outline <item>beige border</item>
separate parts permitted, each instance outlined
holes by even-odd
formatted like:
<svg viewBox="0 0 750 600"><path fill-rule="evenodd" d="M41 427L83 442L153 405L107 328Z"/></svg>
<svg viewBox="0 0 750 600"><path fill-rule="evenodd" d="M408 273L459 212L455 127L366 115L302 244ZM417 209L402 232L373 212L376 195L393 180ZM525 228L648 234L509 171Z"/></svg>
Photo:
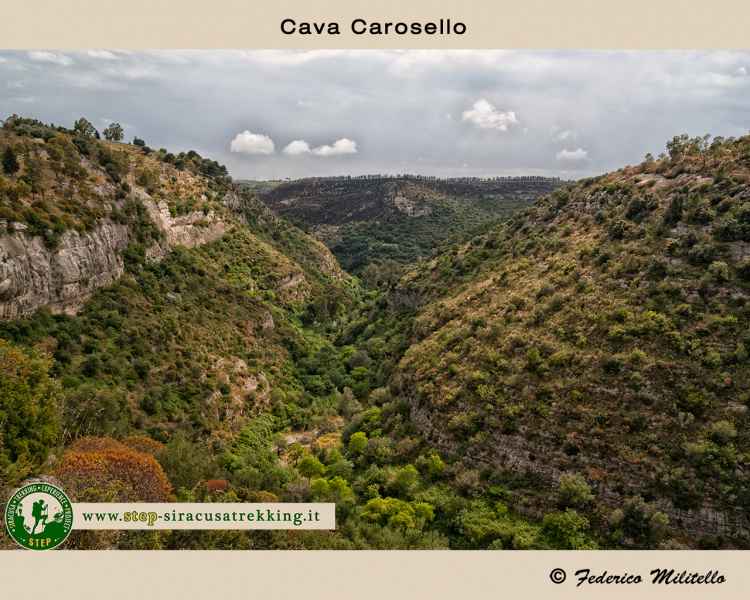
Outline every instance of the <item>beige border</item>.
<svg viewBox="0 0 750 600"><path fill-rule="evenodd" d="M747 48L750 44L750 4L745 0L432 0L277 0L21 0L7 0L0 11L0 46L6 48L377 48ZM221 598L391 600L396 598L470 600L513 598L677 598L750 598L750 552L365 552L342 553L326 552L37 552L10 551L0 553L0 598L114 599ZM285 17L322 21L339 20L345 32L354 16L374 20L425 20L450 17L467 23L467 35L444 38L330 36L324 37L290 37L279 34L279 21ZM577 568L646 574L652 567L663 566L702 571L719 568L728 580L721 586L602 586L575 588L571 575ZM568 570L568 581L560 586L549 582L549 572L556 566Z"/></svg>
<svg viewBox="0 0 750 600"><path fill-rule="evenodd" d="M5 0L0 15L0 46L7 48L94 48L315 48L637 48L741 48L750 45L750 9L746 0L331 0L21 0ZM467 23L467 34L457 36L357 36L350 33L348 24L357 16L372 21L424 21L449 18ZM312 21L339 21L342 31L340 36L287 36L280 34L280 21L286 17Z"/></svg>
<svg viewBox="0 0 750 600"><path fill-rule="evenodd" d="M735 599L748 598L747 553L702 551L682 552L611 551L569 552L440 551L360 552L309 551L118 552L10 551L2 554L3 597L18 599L59 598L106 598L110 600L183 599L262 600L390 600L403 599L497 600L518 598L639 600L653 598L678 600ZM630 585L591 585L576 587L575 570L589 568L594 572L641 574L647 580L649 570L660 567L701 571L719 568L728 581L719 585L653 585L647 582ZM567 570L567 581L556 586L548 576L557 567Z"/></svg>

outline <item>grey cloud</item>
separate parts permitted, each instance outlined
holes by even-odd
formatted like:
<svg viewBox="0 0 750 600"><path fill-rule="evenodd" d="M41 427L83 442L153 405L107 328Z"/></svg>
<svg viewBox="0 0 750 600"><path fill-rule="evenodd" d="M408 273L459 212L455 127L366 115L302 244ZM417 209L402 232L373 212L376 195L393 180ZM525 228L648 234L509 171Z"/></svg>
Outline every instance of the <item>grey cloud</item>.
<svg viewBox="0 0 750 600"><path fill-rule="evenodd" d="M193 149L227 164L234 177L276 178L348 173L405 172L445 175L553 174L574 177L596 173L639 161L646 152L659 153L668 139L680 133L733 136L746 134L750 126L749 81L750 51L603 52L579 51L338 51L171 51L129 52L99 49L84 51L0 52L0 79L14 84L0 87L0 117L13 112L68 125L83 114L96 124L105 119L126 123L127 140L137 135L154 147L166 147L175 151ZM295 151L263 154L231 152L231 140L242 132L261 132L282 149L302 140L311 151L292 146ZM325 161L313 149L335 147L336 139L356 141L356 154L324 150Z"/></svg>

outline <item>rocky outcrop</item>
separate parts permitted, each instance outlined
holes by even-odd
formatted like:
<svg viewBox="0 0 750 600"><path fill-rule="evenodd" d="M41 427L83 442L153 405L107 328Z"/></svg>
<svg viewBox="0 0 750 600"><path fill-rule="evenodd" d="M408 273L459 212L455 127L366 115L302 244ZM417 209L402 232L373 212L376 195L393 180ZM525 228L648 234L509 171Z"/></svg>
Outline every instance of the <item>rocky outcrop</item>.
<svg viewBox="0 0 750 600"><path fill-rule="evenodd" d="M64 234L57 248L53 250L47 248L41 237L30 237L21 232L0 237L0 319L12 319L26 316L45 306L56 312L74 313L95 289L113 283L122 275L124 269L122 253L128 243L128 231L126 226L104 221L100 226L88 233L68 232Z"/></svg>
<svg viewBox="0 0 750 600"><path fill-rule="evenodd" d="M55 249L48 248L41 237L31 237L20 231L0 237L0 319L15 319L30 315L44 306L56 313L74 314L96 289L114 283L124 272L123 253L129 242L128 226L103 220L93 231L82 233L71 231L65 233ZM150 260L160 260L175 246L195 247L218 239L226 232L229 223L213 213L195 212L172 218L166 204L142 199L151 218L164 235L163 241L151 247L146 254Z"/></svg>
<svg viewBox="0 0 750 600"><path fill-rule="evenodd" d="M416 217L427 216L432 213L432 209L429 204L423 202L419 202L402 195L395 195L392 199L393 204L398 211L410 217Z"/></svg>
<svg viewBox="0 0 750 600"><path fill-rule="evenodd" d="M170 249L176 246L182 246L190 248L202 245L216 240L223 236L229 224L212 212L193 212L183 215L172 217L168 205L162 201L157 203L149 199L142 199L143 203L147 210L151 219L157 227L164 235L163 241L152 246L147 253L147 258L158 260L168 253Z"/></svg>

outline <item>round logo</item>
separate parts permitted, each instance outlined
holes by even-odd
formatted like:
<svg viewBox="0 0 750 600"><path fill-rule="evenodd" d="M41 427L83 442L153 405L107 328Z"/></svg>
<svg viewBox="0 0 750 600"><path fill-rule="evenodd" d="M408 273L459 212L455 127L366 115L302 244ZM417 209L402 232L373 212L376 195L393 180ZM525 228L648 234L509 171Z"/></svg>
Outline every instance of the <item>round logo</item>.
<svg viewBox="0 0 750 600"><path fill-rule="evenodd" d="M47 550L57 547L65 541L72 530L73 520L73 511L71 501L60 488L45 482L35 482L19 488L8 501L5 512L5 522L8 533L21 547L34 550Z"/></svg>

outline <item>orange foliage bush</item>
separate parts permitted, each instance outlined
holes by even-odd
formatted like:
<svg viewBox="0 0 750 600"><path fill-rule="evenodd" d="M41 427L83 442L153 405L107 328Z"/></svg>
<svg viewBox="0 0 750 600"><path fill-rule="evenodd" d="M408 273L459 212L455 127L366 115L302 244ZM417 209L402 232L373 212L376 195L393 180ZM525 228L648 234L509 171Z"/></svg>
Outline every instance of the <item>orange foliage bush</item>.
<svg viewBox="0 0 750 600"><path fill-rule="evenodd" d="M155 456L165 448L164 444L144 435L130 436L122 440L123 444L136 451Z"/></svg>
<svg viewBox="0 0 750 600"><path fill-rule="evenodd" d="M78 439L71 444L68 449L69 451L84 452L99 452L109 450L125 450L128 448L119 441L108 437L101 437L87 436Z"/></svg>
<svg viewBox="0 0 750 600"><path fill-rule="evenodd" d="M214 479L212 480L207 480L205 483L206 488L209 493L219 492L223 492L227 490L229 485L228 481L223 479Z"/></svg>
<svg viewBox="0 0 750 600"><path fill-rule="evenodd" d="M78 440L65 453L53 474L61 481L66 492L76 501L111 501L162 502L170 499L172 491L171 485L158 462L149 454L141 452L111 438L96 438L91 437Z"/></svg>

